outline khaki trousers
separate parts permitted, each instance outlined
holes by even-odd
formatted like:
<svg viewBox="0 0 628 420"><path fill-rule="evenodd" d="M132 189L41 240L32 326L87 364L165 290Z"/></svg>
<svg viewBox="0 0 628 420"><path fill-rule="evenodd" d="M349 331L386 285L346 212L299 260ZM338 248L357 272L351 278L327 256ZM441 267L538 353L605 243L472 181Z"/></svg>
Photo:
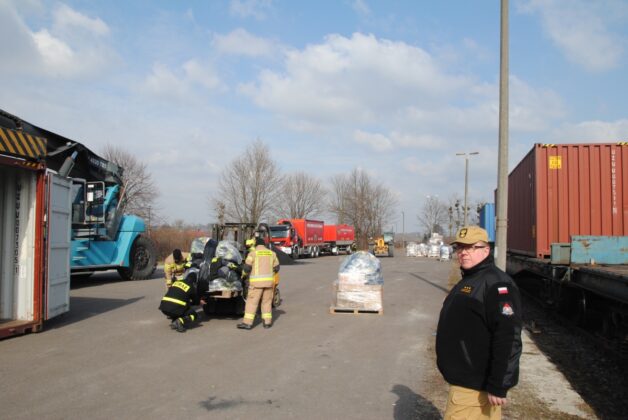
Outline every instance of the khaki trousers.
<svg viewBox="0 0 628 420"><path fill-rule="evenodd" d="M493 406L489 403L487 392L475 390L458 386L450 385L446 410L444 416L444 420L501 420L501 406Z"/></svg>
<svg viewBox="0 0 628 420"><path fill-rule="evenodd" d="M243 322L244 324L252 325L254 321L260 299L261 299L261 313L264 324L270 324L272 321L272 309L273 287L263 288L249 287L247 297Z"/></svg>

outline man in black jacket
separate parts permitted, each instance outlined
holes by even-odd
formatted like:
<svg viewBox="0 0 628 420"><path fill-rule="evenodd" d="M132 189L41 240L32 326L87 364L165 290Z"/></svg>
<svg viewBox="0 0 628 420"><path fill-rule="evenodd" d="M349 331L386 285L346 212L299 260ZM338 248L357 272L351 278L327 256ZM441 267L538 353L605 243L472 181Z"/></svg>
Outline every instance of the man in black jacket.
<svg viewBox="0 0 628 420"><path fill-rule="evenodd" d="M179 332L185 332L190 325L196 321L198 316L193 306L203 302L201 300L203 292L208 289L208 281L197 281L197 274L194 273L187 276L182 280L176 280L167 291L165 296L162 299L159 308L171 321L171 328L175 329Z"/></svg>
<svg viewBox="0 0 628 420"><path fill-rule="evenodd" d="M452 289L443 304L438 324L436 342L437 365L444 378L450 385L447 407L444 419L460 418L501 419L501 405L506 404L507 391L517 384L521 351L521 332L522 318L520 293L513 280L504 272L495 266L488 242L487 232L476 225L461 228L453 242L462 273L462 278Z"/></svg>

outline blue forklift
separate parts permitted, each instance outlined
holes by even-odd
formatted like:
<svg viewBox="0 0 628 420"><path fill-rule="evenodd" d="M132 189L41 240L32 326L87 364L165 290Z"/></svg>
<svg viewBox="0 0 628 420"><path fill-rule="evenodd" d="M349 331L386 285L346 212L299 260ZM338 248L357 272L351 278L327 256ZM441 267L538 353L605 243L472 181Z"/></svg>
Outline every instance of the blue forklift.
<svg viewBox="0 0 628 420"><path fill-rule="evenodd" d="M147 234L145 221L136 215L124 214L126 198L122 177L123 169L97 155L82 144L28 123L13 115L0 110L0 123L8 128L44 138L46 142L47 155L45 164L48 170L73 181L70 196L72 226L71 231L71 254L70 267L73 275L87 275L97 271L116 269L123 279L137 280L150 278L156 269L156 246Z"/></svg>

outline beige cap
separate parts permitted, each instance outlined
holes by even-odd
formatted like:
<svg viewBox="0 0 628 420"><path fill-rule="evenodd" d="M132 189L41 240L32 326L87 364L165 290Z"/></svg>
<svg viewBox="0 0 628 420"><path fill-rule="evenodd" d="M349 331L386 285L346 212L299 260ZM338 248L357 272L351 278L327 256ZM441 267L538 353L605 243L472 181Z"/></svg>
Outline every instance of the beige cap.
<svg viewBox="0 0 628 420"><path fill-rule="evenodd" d="M481 241L488 243L488 236L487 231L478 226L465 226L458 231L454 240L450 244L465 244L469 245L474 244Z"/></svg>

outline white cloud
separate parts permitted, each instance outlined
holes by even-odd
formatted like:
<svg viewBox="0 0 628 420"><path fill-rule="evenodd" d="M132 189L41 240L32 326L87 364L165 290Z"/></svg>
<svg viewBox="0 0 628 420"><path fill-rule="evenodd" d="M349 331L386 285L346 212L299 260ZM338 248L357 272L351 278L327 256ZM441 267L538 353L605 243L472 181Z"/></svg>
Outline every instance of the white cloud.
<svg viewBox="0 0 628 420"><path fill-rule="evenodd" d="M357 13L362 16L368 16L371 12L371 11L367 3L363 0L354 0L352 3L352 7L356 13Z"/></svg>
<svg viewBox="0 0 628 420"><path fill-rule="evenodd" d="M565 116L566 113L563 101L556 93L550 90L536 89L515 76L510 76L510 95L511 97L509 106L510 122L510 129L525 132L547 130L550 124Z"/></svg>
<svg viewBox="0 0 628 420"><path fill-rule="evenodd" d="M231 0L230 5L230 14L243 18L253 17L258 20L262 20L265 19L267 13L270 9L272 5L272 0Z"/></svg>
<svg viewBox="0 0 628 420"><path fill-rule="evenodd" d="M109 44L106 36L109 32L108 26L99 18L90 18L64 5L57 7L53 12L51 27L33 30L26 25L19 14L7 3L0 3L0 31L4 44L11 47L0 47L0 62L14 64L3 69L4 73L29 74L37 74L45 77L70 79L75 78L88 78L100 75L112 68L119 62L119 58Z"/></svg>
<svg viewBox="0 0 628 420"><path fill-rule="evenodd" d="M614 121L585 121L573 124L566 124L552 131L543 141L560 143L595 142L614 143L620 141L628 141L628 119L622 119Z"/></svg>
<svg viewBox="0 0 628 420"><path fill-rule="evenodd" d="M100 36L108 35L110 31L108 25L99 18L91 18L70 8L69 6L61 4L53 13L54 25L56 30L61 31L67 29L74 29L76 28L85 30L90 33Z"/></svg>
<svg viewBox="0 0 628 420"><path fill-rule="evenodd" d="M208 65L203 65L195 60L188 60L183 66L187 79L191 82L197 83L209 90L223 87L222 83L212 67Z"/></svg>
<svg viewBox="0 0 628 420"><path fill-rule="evenodd" d="M187 95L189 91L187 84L164 65L158 63L153 66L152 72L146 78L141 88L142 91L156 96L173 97L181 98Z"/></svg>
<svg viewBox="0 0 628 420"><path fill-rule="evenodd" d="M444 148L442 147L447 147L444 139L437 135L429 133L422 133L420 134L404 132L394 131L389 135L394 144L404 148L416 148L424 150L436 150Z"/></svg>
<svg viewBox="0 0 628 420"><path fill-rule="evenodd" d="M250 96L261 107L269 109L293 119L327 123L362 122L384 115L390 115L407 106L417 104L431 104L446 102L455 93L460 93L464 87L470 87L470 82L464 77L448 75L426 51L404 43L378 39L373 36L356 33L350 39L336 34L328 36L323 44L309 45L303 51L295 50L286 52L285 69L282 73L266 70L260 73L257 83L242 84L241 91Z"/></svg>
<svg viewBox="0 0 628 420"><path fill-rule="evenodd" d="M260 107L272 112L292 130L315 133L320 136L338 129L347 131L351 140L381 153L393 154L419 150L426 153L442 153L447 150L475 147L497 138L499 115L498 84L473 80L445 67L425 50L403 43L378 39L371 35L355 34L350 38L337 35L328 36L323 43L308 46L301 50L286 51L284 66L281 71L266 69L260 72L255 82L239 85L240 92L250 97ZM528 138L532 135L547 130L567 115L561 98L551 90L537 89L515 76L510 77L510 129L513 137Z"/></svg>
<svg viewBox="0 0 628 420"><path fill-rule="evenodd" d="M200 99L200 93L196 86L201 86L209 91L225 89L223 84L210 65L200 63L196 60L189 60L181 65L180 69L173 70L167 66L161 63L154 64L151 73L147 75L140 87L140 91L150 95L171 99L175 99L185 101L196 101Z"/></svg>
<svg viewBox="0 0 628 420"><path fill-rule="evenodd" d="M75 55L71 48L67 44L51 35L46 28L33 34L33 38L42 57L46 65L51 69L57 69L61 71L72 66Z"/></svg>
<svg viewBox="0 0 628 420"><path fill-rule="evenodd" d="M241 55L252 57L269 56L275 51L275 45L272 41L252 35L243 28L239 28L225 35L215 35L213 41L214 46L221 52L226 54Z"/></svg>
<svg viewBox="0 0 628 420"><path fill-rule="evenodd" d="M381 134L377 133L370 133L360 130L356 130L353 136L354 140L358 143L367 145L376 151L386 151L392 149L393 145L391 140L385 136Z"/></svg>
<svg viewBox="0 0 628 420"><path fill-rule="evenodd" d="M594 2L586 0L529 0L520 4L520 10L525 13L539 13L543 27L552 41L560 48L568 59L590 71L596 72L609 70L617 67L623 54L623 50L626 40L611 32L608 27L609 21L614 18L611 10L604 9L604 6L618 7L626 12L626 5L618 5L612 2Z"/></svg>
<svg viewBox="0 0 628 420"><path fill-rule="evenodd" d="M30 74L39 72L43 64L35 41L30 30L15 10L6 2L0 2L0 38L2 41L0 44L0 74L12 73L17 74Z"/></svg>

